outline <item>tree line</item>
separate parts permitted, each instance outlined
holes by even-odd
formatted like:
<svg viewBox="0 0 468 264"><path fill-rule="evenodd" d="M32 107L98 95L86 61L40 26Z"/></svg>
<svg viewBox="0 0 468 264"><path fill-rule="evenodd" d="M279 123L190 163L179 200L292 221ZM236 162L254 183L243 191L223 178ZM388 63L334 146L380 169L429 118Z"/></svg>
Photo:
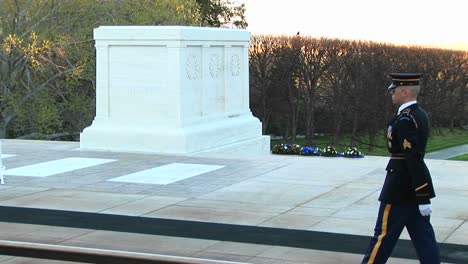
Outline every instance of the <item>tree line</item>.
<svg viewBox="0 0 468 264"><path fill-rule="evenodd" d="M250 51L250 76L251 110L262 121L264 134L280 135L292 141L299 135L305 135L311 145L317 133L333 134L337 140L343 134L357 135L366 133L373 143L378 131L385 127L386 121L392 114L392 107L386 89L389 83L388 72L408 71L425 73L420 100L429 113L434 127L455 127L467 124L467 52L416 47L405 47L379 43L296 36L266 36L252 36ZM92 29L102 25L181 25L246 28L245 6L225 0L3 0L0 3L0 138L31 138L38 134L43 138L78 140L79 132L91 124L95 112L95 53Z"/></svg>
<svg viewBox="0 0 468 264"><path fill-rule="evenodd" d="M396 110L392 105L387 89L391 81L387 74L393 72L416 72L423 73L421 93L417 100L428 112L433 127L455 128L468 125L468 52L411 46L400 46L382 43L296 36L281 36L260 35L252 37L250 48L250 90L252 111L262 122L264 134L280 135L291 142L295 142L297 135L305 135L306 144L314 145L314 135L321 134L332 135L336 143L344 133L357 141L358 135L368 135L369 146L377 146L377 135L386 128L387 123Z"/></svg>

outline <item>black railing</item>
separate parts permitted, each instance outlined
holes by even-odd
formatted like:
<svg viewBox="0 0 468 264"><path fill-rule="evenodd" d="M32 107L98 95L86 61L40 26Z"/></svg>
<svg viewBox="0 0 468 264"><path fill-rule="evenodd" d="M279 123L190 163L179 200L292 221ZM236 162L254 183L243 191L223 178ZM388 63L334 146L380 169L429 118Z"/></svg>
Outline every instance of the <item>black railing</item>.
<svg viewBox="0 0 468 264"><path fill-rule="evenodd" d="M153 254L121 251L101 249L66 246L24 242L0 240L0 254L13 256L68 261L85 263L140 264L227 264L247 264L245 263L204 259Z"/></svg>

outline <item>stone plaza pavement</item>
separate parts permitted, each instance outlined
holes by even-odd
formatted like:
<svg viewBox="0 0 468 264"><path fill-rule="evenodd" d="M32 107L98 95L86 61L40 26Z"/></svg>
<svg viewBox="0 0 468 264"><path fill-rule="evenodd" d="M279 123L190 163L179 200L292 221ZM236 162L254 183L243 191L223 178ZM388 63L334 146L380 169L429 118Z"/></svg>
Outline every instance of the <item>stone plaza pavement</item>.
<svg viewBox="0 0 468 264"><path fill-rule="evenodd" d="M145 153L129 153L80 150L78 142L65 142L14 140L3 140L3 164L6 168L4 185L0 185L0 240L20 241L182 256L249 263L359 263L372 235L379 204L377 200L385 175L384 171L388 158L373 156L357 159L274 155L257 156L218 154L205 154L174 156ZM468 263L468 162L425 159L432 174L437 196L433 203L432 220L444 263ZM418 263L407 233L404 231L389 263ZM31 259L0 255L0 263L65 263L69 262Z"/></svg>

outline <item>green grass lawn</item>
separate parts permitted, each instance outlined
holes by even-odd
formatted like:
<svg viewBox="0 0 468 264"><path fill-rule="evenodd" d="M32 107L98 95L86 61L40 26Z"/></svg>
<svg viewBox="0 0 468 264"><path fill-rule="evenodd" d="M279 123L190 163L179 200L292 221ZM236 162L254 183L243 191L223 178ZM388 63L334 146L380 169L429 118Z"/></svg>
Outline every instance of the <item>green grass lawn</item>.
<svg viewBox="0 0 468 264"><path fill-rule="evenodd" d="M468 144L468 131L459 129L452 131L452 132L447 129L434 129L431 133L426 150L426 152L430 152L464 144ZM359 139L360 143L355 145L360 151L367 155L388 156L388 152L386 146L386 142L382 131L377 137L377 143L380 147L375 147L370 151L368 144L369 140L367 135L360 136ZM323 148L328 145L332 145L333 137L325 135L323 136L317 136L314 140L314 145ZM340 139L338 143L334 145L338 152L344 151L350 145L351 139L349 135L345 135ZM279 139L273 139L271 142L271 147L277 144L286 143L293 143ZM306 140L302 139L297 139L295 143L304 146Z"/></svg>
<svg viewBox="0 0 468 264"><path fill-rule="evenodd" d="M455 130L451 132L447 129L441 129L439 130L433 130L431 136L428 141L427 152L430 152L447 148L465 144L468 144L468 130Z"/></svg>
<svg viewBox="0 0 468 264"><path fill-rule="evenodd" d="M468 154L465 154L463 155L458 156L454 157L448 159L450 160L464 161L468 161Z"/></svg>

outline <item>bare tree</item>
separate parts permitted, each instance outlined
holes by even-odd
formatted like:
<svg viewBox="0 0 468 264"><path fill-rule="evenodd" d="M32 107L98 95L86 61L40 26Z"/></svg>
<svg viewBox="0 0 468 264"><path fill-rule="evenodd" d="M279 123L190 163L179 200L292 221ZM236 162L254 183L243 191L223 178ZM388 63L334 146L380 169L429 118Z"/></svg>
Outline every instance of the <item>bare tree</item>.
<svg viewBox="0 0 468 264"><path fill-rule="evenodd" d="M294 142L295 142L296 138L301 106L301 100L298 88L298 76L299 58L298 53L301 51L296 41L299 41L298 37L291 37L281 36L277 45L274 50L275 62L273 70L272 68L273 78L273 87L284 97L284 108L280 102L274 106L282 109L287 108L285 112L287 116L287 127L284 136Z"/></svg>
<svg viewBox="0 0 468 264"><path fill-rule="evenodd" d="M272 71L274 67L275 59L273 53L278 41L276 37L260 35L252 37L249 52L250 90L251 102L255 102L252 106L254 114L262 121L262 133L266 135L269 122L272 116L274 104L274 94L273 87L274 77Z"/></svg>
<svg viewBox="0 0 468 264"><path fill-rule="evenodd" d="M339 142L340 137L344 131L344 122L348 115L347 111L351 103L347 98L349 97L350 73L347 66L350 60L352 60L354 55L349 43L342 41L338 43L340 46L339 53L337 58L324 73L321 84L322 88L322 95L326 104L330 107L329 116L332 121L333 136L333 140L332 144L335 145Z"/></svg>
<svg viewBox="0 0 468 264"><path fill-rule="evenodd" d="M331 133L335 136L334 142L338 142L341 133L350 133L352 140L351 145L367 143L369 148L383 147L384 140L379 141L378 134L385 131L387 122L394 116L397 109L392 104L387 92L389 81L388 72L420 72L424 74L422 89L418 99L430 116L434 127L454 127L458 125L466 125L468 113L467 99L468 95L468 52L417 47L408 47L364 41L343 41L297 36L293 37L277 37L279 45L272 49L274 59L272 64L270 85L269 96L259 99L258 105L271 105L271 116L267 124L280 124L287 117L285 136L294 142L296 133L306 133L306 144L313 145L312 139L317 128L317 121L321 124L320 132ZM255 89L260 90L262 85L256 77L251 76L254 80ZM362 135L367 135L369 140L362 140ZM257 57L252 63L257 68ZM260 74L256 69L251 75ZM268 132L269 128L265 126L265 131ZM320 120L316 117L320 112Z"/></svg>
<svg viewBox="0 0 468 264"><path fill-rule="evenodd" d="M333 63L336 58L340 53L340 48L336 40L321 38L323 39L316 39L308 37L303 38L300 56L300 75L302 87L301 88L301 92L303 96L305 105L305 113L306 145L313 145L313 140L315 129L315 111L320 101L318 98L319 94L318 92L320 83L320 79L324 73Z"/></svg>

